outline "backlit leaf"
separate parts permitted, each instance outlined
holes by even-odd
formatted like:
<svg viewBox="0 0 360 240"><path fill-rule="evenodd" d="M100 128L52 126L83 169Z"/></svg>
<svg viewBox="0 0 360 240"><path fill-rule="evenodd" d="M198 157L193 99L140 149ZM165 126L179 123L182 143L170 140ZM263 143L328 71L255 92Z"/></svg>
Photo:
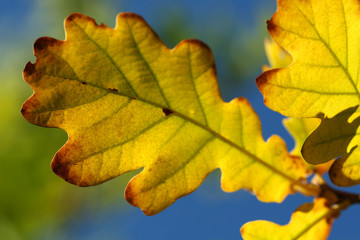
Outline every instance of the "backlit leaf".
<svg viewBox="0 0 360 240"><path fill-rule="evenodd" d="M294 138L295 142L295 145L291 153L298 156L301 156L301 149L304 142L311 133L319 126L320 122L320 120L315 118L308 118L304 119L294 118L288 118L283 120L283 123L286 128L289 132Z"/></svg>
<svg viewBox="0 0 360 240"><path fill-rule="evenodd" d="M359 91L360 51L360 33L359 29L360 11L360 2L355 0L311 1L290 0L292 1L278 0L278 9L268 24L268 30L273 38L292 55L294 62L290 67L264 72L257 80L258 87L264 96L266 105L275 110L287 116L304 118L305 117L320 117L322 121L317 131L306 141L302 151L305 160L312 164L320 164L345 154L332 170L332 179L335 184L342 185L354 184L360 177L356 160L349 157L351 152L359 143L357 131L360 123L358 119L360 111L352 111L353 115L349 114L352 107L358 106L360 97ZM347 166L347 170L342 171L340 166Z"/></svg>
<svg viewBox="0 0 360 240"><path fill-rule="evenodd" d="M269 69L270 68L280 68L285 67L291 64L292 60L292 57L282 48L271 38L270 39L266 38L264 43L266 55L270 65L270 67L265 68L264 71Z"/></svg>
<svg viewBox="0 0 360 240"><path fill-rule="evenodd" d="M316 164L323 163L328 161L334 158L345 154L351 150L351 149L357 145L353 145L359 141L355 141L355 143L353 138L356 134L358 127L360 123L360 117L350 123L348 123L349 118L353 115L357 108L358 107L354 107L342 112L338 114L332 118L324 118L321 124L309 137L305 142L302 152L305 159L311 163Z"/></svg>
<svg viewBox="0 0 360 240"><path fill-rule="evenodd" d="M330 169L329 174L331 181L335 184L339 186L343 186L345 187L352 186L358 184L360 184L360 150L358 146L357 148L352 151L337 159Z"/></svg>
<svg viewBox="0 0 360 240"><path fill-rule="evenodd" d="M320 120L316 118L308 118L304 119L296 118L289 118L282 121L284 125L288 131L293 137L295 141L295 145L293 151L292 149L291 154L298 156L302 158L301 149L305 140L320 124ZM271 67L266 66L262 68L264 71L268 70L272 68L278 68L285 67L291 64L292 60L291 56L272 39L265 39L265 48L267 57ZM322 174L328 171L332 163L332 162L321 164L316 166L308 163L304 161L309 175L315 170L321 174Z"/></svg>
<svg viewBox="0 0 360 240"><path fill-rule="evenodd" d="M313 203L306 203L299 207L293 214L289 223L283 226L267 221L260 220L246 223L241 229L241 233L244 239L245 240L285 240L314 240L314 239L318 240L327 239L330 232L333 220L339 213L337 209L327 206L327 200L322 198L316 198Z"/></svg>
<svg viewBox="0 0 360 240"><path fill-rule="evenodd" d="M291 154L302 157L301 149L305 141L314 130L319 126L320 120L315 118L306 118L302 119L296 118L288 118L283 120L283 123L286 128L293 137L295 142L295 146L291 152ZM308 170L308 174L312 173L314 170L320 174L323 174L327 172L333 163L333 161L328 161L324 163L315 165L308 163L304 160L306 166Z"/></svg>
<svg viewBox="0 0 360 240"><path fill-rule="evenodd" d="M358 145L360 141L359 127L360 123L360 119L359 117L352 119L354 115L358 115L359 110L358 107L353 107L342 112L331 118L324 118L322 121L320 126L308 137L303 146L302 152L305 159L311 163L317 164L326 162L330 159L340 156L342 157L336 160L330 169L329 175L333 183L339 186L350 186L360 183L360 174L358 156Z"/></svg>
<svg viewBox="0 0 360 240"><path fill-rule="evenodd" d="M258 87L264 96L266 105L272 109L290 117L317 117L320 112L330 118L344 110L359 104L360 96L358 79L359 75L360 37L359 25L360 19L360 3L356 0L337 0L329 1L315 0L311 1L295 0L278 0L278 10L268 22L268 28L269 32L276 42L293 56L293 64L288 67L264 72L257 80Z"/></svg>
<svg viewBox="0 0 360 240"><path fill-rule="evenodd" d="M340 158L336 160L330 169L329 174L331 181L338 186L350 186L360 183L360 163L358 159L359 153L358 145L360 141L359 127L360 123L360 119L359 117L352 119L354 115L358 115L359 109L357 106L344 111L329 119L327 118L323 119L320 126L311 134L304 144L302 152L306 160L315 164L327 162L329 160L341 156Z"/></svg>
<svg viewBox="0 0 360 240"><path fill-rule="evenodd" d="M258 117L246 99L238 98L226 104L221 98L217 83L215 66L212 53L206 45L196 40L184 40L173 49L168 49L142 18L135 14L125 13L118 16L115 29L96 24L94 20L81 14L73 14L65 20L66 40L62 41L46 37L38 39L34 46L36 64L28 63L24 71L24 78L33 87L34 95L23 105L22 114L28 121L41 126L62 128L68 132L69 140L56 154L52 162L53 171L68 182L82 186L88 186L98 184L129 171L144 168L141 172L130 181L125 192L126 199L132 204L139 207L148 215L156 214L171 204L178 198L194 191L211 171L219 167L222 173L221 186L226 191L234 191L244 188L254 192L260 200L280 202L292 191L294 184L308 192L313 190L304 185L305 167L299 158L288 155L284 141L277 136L273 136L266 142L262 139L261 126Z"/></svg>

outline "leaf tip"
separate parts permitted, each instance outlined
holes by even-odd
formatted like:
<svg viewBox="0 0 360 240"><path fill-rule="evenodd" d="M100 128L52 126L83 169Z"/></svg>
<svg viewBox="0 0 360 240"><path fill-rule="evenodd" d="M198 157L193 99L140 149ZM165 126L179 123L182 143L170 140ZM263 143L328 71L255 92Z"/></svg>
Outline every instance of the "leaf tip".
<svg viewBox="0 0 360 240"><path fill-rule="evenodd" d="M196 39L184 39L186 40L182 40L176 47L177 48L183 45L187 45L192 46L203 49L208 52L211 53L212 53L210 47L205 43L200 40Z"/></svg>
<svg viewBox="0 0 360 240"><path fill-rule="evenodd" d="M266 21L268 32L271 34L275 31L276 27L275 22L274 24L273 19L268 20Z"/></svg>
<svg viewBox="0 0 360 240"><path fill-rule="evenodd" d="M42 38L37 39L34 44L34 50L35 54L42 51L43 50L53 46L57 46L61 45L61 41L58 40L50 37L40 37Z"/></svg>
<svg viewBox="0 0 360 240"><path fill-rule="evenodd" d="M29 121L29 112L27 111L26 102L25 102L22 107L20 113L21 111L22 116L28 121Z"/></svg>
<svg viewBox="0 0 360 240"><path fill-rule="evenodd" d="M128 201L128 203L134 206L136 206L135 203L135 199L134 201L135 196L134 192L133 192L131 183L130 181L126 187L124 195L126 200Z"/></svg>
<svg viewBox="0 0 360 240"><path fill-rule="evenodd" d="M244 235L244 227L243 225L240 229L240 234L243 235Z"/></svg>
<svg viewBox="0 0 360 240"><path fill-rule="evenodd" d="M121 12L123 13L119 13L117 17L119 19L135 19L140 20L145 22L144 18L141 16L135 13L127 12Z"/></svg>
<svg viewBox="0 0 360 240"><path fill-rule="evenodd" d="M242 106L246 106L247 108L252 110L252 112L256 114L252 106L248 100L249 99L247 99L244 97L236 97L238 98L234 98L231 102L233 102L233 101Z"/></svg>
<svg viewBox="0 0 360 240"><path fill-rule="evenodd" d="M258 88L260 91L261 93L264 86L268 81L266 74L269 71L262 73L261 75L256 78L256 84Z"/></svg>
<svg viewBox="0 0 360 240"><path fill-rule="evenodd" d="M141 209L143 213L147 216L153 216L159 213L159 211L147 209ZM162 211L161 209L160 211Z"/></svg>
<svg viewBox="0 0 360 240"><path fill-rule="evenodd" d="M51 163L51 168L54 173L68 182L74 183L73 181L69 180L68 175L69 177L69 172L70 168L68 164L64 163L63 160L62 153L61 155L59 151L58 153L56 153Z"/></svg>
<svg viewBox="0 0 360 240"><path fill-rule="evenodd" d="M34 109L34 105L36 105L36 100L32 97L30 97L22 106L21 110L20 111L23 117L29 122L34 124L39 125L38 119L34 118L33 112L32 110Z"/></svg>
<svg viewBox="0 0 360 240"><path fill-rule="evenodd" d="M96 23L95 19L92 18L88 16L84 15L80 13L73 13L65 19L65 24L66 26L71 23L78 20L82 20L90 22L95 25L102 28L109 28L104 23L98 24Z"/></svg>
<svg viewBox="0 0 360 240"><path fill-rule="evenodd" d="M24 80L27 80L27 76L28 77L34 74L35 70L35 65L29 61L25 66L25 67L23 71L23 76Z"/></svg>
<svg viewBox="0 0 360 240"><path fill-rule="evenodd" d="M144 208L140 206L141 204L137 201L136 196L137 195L135 191L134 190L133 181L134 180L130 181L126 187L124 195L127 202L133 206L138 207L140 208L145 215L150 216L157 214L158 212L160 212L150 208Z"/></svg>
<svg viewBox="0 0 360 240"><path fill-rule="evenodd" d="M120 22L124 21L128 22L127 21L141 22L141 23L146 25L158 39L160 39L155 31L151 28L143 17L135 13L127 12L122 12L117 15L116 21L116 25L117 27L118 26Z"/></svg>
<svg viewBox="0 0 360 240"><path fill-rule="evenodd" d="M262 92L264 96L264 91L263 91L265 87L269 82L270 79L271 81L272 76L277 73L277 72L281 70L281 68L276 68L264 72L259 76L256 79L256 84L260 92Z"/></svg>
<svg viewBox="0 0 360 240"><path fill-rule="evenodd" d="M162 41L158 35L151 27L146 21L143 17L135 13L127 12L121 12L123 13L119 13L116 18L116 24L115 29L117 29L121 24L119 23L123 22L127 22L129 26L130 25L133 25L128 23L131 22L137 24L141 24L146 28L150 30L155 38L162 42ZM105 27L107 26L105 25L104 25Z"/></svg>
<svg viewBox="0 0 360 240"><path fill-rule="evenodd" d="M71 15L67 17L65 21L71 22L73 21L77 18L81 18L85 17L83 14L79 13L72 13Z"/></svg>

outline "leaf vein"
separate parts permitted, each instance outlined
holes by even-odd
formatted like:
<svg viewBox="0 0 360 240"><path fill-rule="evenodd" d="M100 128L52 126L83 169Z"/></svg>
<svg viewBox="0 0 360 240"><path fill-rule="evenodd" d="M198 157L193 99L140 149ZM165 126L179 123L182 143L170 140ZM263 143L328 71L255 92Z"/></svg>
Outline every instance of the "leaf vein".
<svg viewBox="0 0 360 240"><path fill-rule="evenodd" d="M188 67L189 75L195 95L200 107L205 123L206 126L208 126L208 121L205 113L204 108L200 99L199 94L196 87L195 82L195 80L192 71L192 64L191 57L190 44L188 47L187 58L188 56ZM208 70L204 71L207 72L207 71Z"/></svg>
<svg viewBox="0 0 360 240"><path fill-rule="evenodd" d="M160 85L159 81L148 63L145 59L138 45L138 42L136 41L131 27L127 20L127 26L128 26L131 38L140 57L146 67L150 73L156 85L159 90L162 97L167 107L170 107L170 105L165 95L163 90Z"/></svg>
<svg viewBox="0 0 360 240"><path fill-rule="evenodd" d="M323 92L312 89L306 89L298 87L290 86L285 86L272 83L266 83L269 85L280 88L292 90L296 90L301 91L308 92L321 95L356 95L356 93L352 92Z"/></svg>
<svg viewBox="0 0 360 240"><path fill-rule="evenodd" d="M154 127L162 122L167 120L169 118L163 117L162 117L146 127L146 128L143 129L136 134L135 134L131 137L121 142L108 147L92 153L84 158L71 162L71 164L76 164L76 163L84 161L89 158L93 156L97 155L115 148L121 146L125 145L125 144L133 141L138 137L145 133Z"/></svg>
<svg viewBox="0 0 360 240"><path fill-rule="evenodd" d="M322 37L314 25L301 10L297 5L295 5L297 9L303 16L306 20L311 26L316 33L318 37L318 38L324 45L328 50L333 57L336 62L338 62L341 68L350 82L354 89L356 94L360 101L360 93L353 79L348 70L343 64L333 50L329 45Z"/></svg>
<svg viewBox="0 0 360 240"><path fill-rule="evenodd" d="M211 136L199 146L193 154L185 161L173 171L167 175L161 178L161 181L157 183L150 187L142 189L142 192L146 192L152 190L150 189L156 188L161 185L165 183L169 179L182 170L185 171L185 167L200 153L203 148L204 148L217 137L213 136Z"/></svg>
<svg viewBox="0 0 360 240"><path fill-rule="evenodd" d="M84 29L79 26L75 21L74 23L92 43L102 52L115 68L125 81L135 96L139 96L138 95L134 88L123 72L120 68L115 62L112 56L110 56L108 52L104 49L93 39L86 33Z"/></svg>
<svg viewBox="0 0 360 240"><path fill-rule="evenodd" d="M258 162L266 168L270 169L270 170L275 172L285 179L286 179L294 184L299 185L307 189L307 185L302 184L301 182L294 179L286 173L282 171L277 169L244 148L244 147L240 146L207 126L173 109L170 109L174 114L187 121L207 131L226 144L234 148L248 156L248 157L253 159ZM159 108L165 108L165 106L148 100L140 97L135 97L140 101ZM130 98L134 98L123 94L114 92L111 92L103 87L92 83L87 83L88 85L102 89L108 91L108 93L116 94L125 97ZM82 82L80 79L76 79L66 78L67 80L71 80L75 81ZM81 159L71 163L73 164L77 162L85 160L86 159ZM100 152L97 152L92 155L98 154ZM104 149L105 152L108 149ZM353 92L349 94L354 94Z"/></svg>

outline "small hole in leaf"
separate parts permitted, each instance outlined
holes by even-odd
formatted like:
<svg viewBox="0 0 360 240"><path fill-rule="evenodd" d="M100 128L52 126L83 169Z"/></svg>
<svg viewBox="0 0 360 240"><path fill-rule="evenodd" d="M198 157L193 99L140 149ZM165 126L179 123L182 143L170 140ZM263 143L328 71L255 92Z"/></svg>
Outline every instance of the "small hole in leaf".
<svg viewBox="0 0 360 240"><path fill-rule="evenodd" d="M163 108L163 113L167 116L168 116L174 112L172 111L171 110L167 108Z"/></svg>
<svg viewBox="0 0 360 240"><path fill-rule="evenodd" d="M114 93L118 93L119 92L118 89L112 88L108 88L109 91Z"/></svg>

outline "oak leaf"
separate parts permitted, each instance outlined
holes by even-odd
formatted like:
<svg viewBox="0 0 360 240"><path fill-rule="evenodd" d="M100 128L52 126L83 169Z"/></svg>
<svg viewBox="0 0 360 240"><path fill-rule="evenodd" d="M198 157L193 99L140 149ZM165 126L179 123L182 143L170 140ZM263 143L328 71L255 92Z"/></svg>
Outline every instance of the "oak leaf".
<svg viewBox="0 0 360 240"><path fill-rule="evenodd" d="M125 192L126 199L132 204L139 207L148 215L156 214L170 205L178 198L194 191L211 171L220 168L222 173L221 184L223 191L234 191L243 188L253 191L260 200L280 202L293 190L294 185L312 191L303 182L306 170L299 158L289 155L284 142L279 136L273 136L265 143L262 137L261 125L258 117L246 99L238 98L226 104L221 98L217 83L214 59L210 49L199 40L184 40L173 49L168 49L140 16L129 13L118 14L115 30L98 24L94 20L81 14L73 14L65 20L66 40L62 41L46 37L38 39L34 46L36 62L27 64L24 73L24 78L34 90L34 95L23 104L22 114L30 122L41 126L63 128L69 135L68 141L56 154L51 165L54 172L69 182L81 186L89 186L101 183L126 172L142 168L141 172L130 181Z"/></svg>
<svg viewBox="0 0 360 240"><path fill-rule="evenodd" d="M269 66L264 66L262 71L266 71L273 68L281 68L289 66L292 62L292 58L290 54L289 54L271 38L266 38L264 42L265 53L269 63Z"/></svg>
<svg viewBox="0 0 360 240"><path fill-rule="evenodd" d="M305 118L301 119L297 118L288 118L283 120L283 124L290 134L294 139L295 145L290 154L302 157L301 150L305 141L310 139L311 133L318 127L320 123L320 119L314 118ZM310 164L304 160L305 165L309 174L311 174L315 171L322 175L326 173L330 168L334 162L333 157L331 161L327 161L323 163L320 163L316 165ZM316 146L312 146L318 150L320 149Z"/></svg>
<svg viewBox="0 0 360 240"><path fill-rule="evenodd" d="M293 58L293 63L286 68L276 69L265 72L257 78L257 84L264 97L266 105L272 109L286 116L302 118L313 117L321 118L322 122L317 132L308 139L303 148L302 152L305 160L312 164L318 164L346 154L341 160L347 167L347 172L352 174L353 184L360 179L360 172L357 164L349 158L350 151L359 144L357 137L357 129L360 121L355 120L359 115L359 111L355 111L353 116L348 116L348 123L340 115L354 107L358 106L360 102L359 84L360 58L360 32L358 27L360 20L360 2L355 0L335 0L330 2L317 0L312 1L290 0L278 0L278 10L268 22L268 30L271 35ZM333 176L345 173L340 173L341 168L339 163L335 163L337 167L332 168ZM336 185L350 185L337 178ZM346 134L339 133L346 128ZM345 124L339 127L339 123Z"/></svg>
<svg viewBox="0 0 360 240"><path fill-rule="evenodd" d="M357 107L353 107L342 112L338 114L332 118L324 118L321 123L319 127L307 138L304 144L302 151L304 157L311 163L316 164L324 163L336 157L344 155L348 152L350 152L352 148L356 147L356 143L359 139L358 137L354 139L354 136L356 136L358 127L360 123L360 118L358 118L353 121L349 123L349 119L356 111Z"/></svg>
<svg viewBox="0 0 360 240"><path fill-rule="evenodd" d="M359 84L358 79L360 69L359 65L360 47L360 32L358 26L360 19L360 3L355 0L335 0L330 2L319 0L310 1L294 0L278 0L278 10L268 22L268 30L274 40L292 55L293 63L289 67L267 71L257 78L257 84L264 96L267 106L287 116L300 118L309 117L317 117L320 112L329 118L344 110L360 104Z"/></svg>
<svg viewBox="0 0 360 240"><path fill-rule="evenodd" d="M340 186L347 187L355 185L360 184L360 149L358 148L357 148L352 151L337 159L331 167L329 171L329 175L332 182L337 185Z"/></svg>
<svg viewBox="0 0 360 240"><path fill-rule="evenodd" d="M283 124L290 134L294 139L295 145L290 154L302 157L301 149L305 141L312 132L318 127L320 123L320 119L314 118L287 118L283 120ZM292 62L291 56L272 39L265 39L265 50L270 66L264 66L263 68L264 72L273 68L280 68L289 66ZM334 161L330 161L326 163L317 165L313 165L308 163L304 160L305 165L307 169L308 174L312 174L315 170L316 171L321 174L323 174L328 171Z"/></svg>
<svg viewBox="0 0 360 240"><path fill-rule="evenodd" d="M359 111L358 106L346 110L338 114L332 118L324 118L321 124L307 139L304 144L302 152L305 158L309 161L316 164L326 162L330 159L340 156L332 165L329 171L330 178L333 183L339 186L352 186L360 183L360 173L359 150L358 145L360 141L359 127L360 123L360 118L352 119L353 115Z"/></svg>
<svg viewBox="0 0 360 240"><path fill-rule="evenodd" d="M316 239L319 240L326 240L330 232L333 220L340 213L336 208L327 206L327 200L323 198L316 198L313 203L307 203L300 206L293 214L289 223L283 226L268 221L260 220L246 223L241 229L241 233L244 239L245 240L256 240L260 239L267 240L280 240L287 239L310 240Z"/></svg>

